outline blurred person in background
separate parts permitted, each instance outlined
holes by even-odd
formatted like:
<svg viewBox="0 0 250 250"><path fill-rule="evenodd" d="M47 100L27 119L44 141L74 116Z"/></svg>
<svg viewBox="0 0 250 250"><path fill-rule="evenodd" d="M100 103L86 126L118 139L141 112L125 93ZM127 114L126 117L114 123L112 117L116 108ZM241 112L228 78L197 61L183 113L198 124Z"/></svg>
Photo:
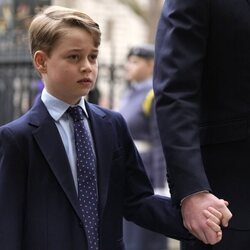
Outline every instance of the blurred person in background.
<svg viewBox="0 0 250 250"><path fill-rule="evenodd" d="M154 97L152 87L152 77L154 62L154 46L152 45L133 46L129 51L125 68L125 77L128 83L128 87L122 95L118 110L124 116L132 135L135 144L141 156L147 172L156 193L165 195L168 194L166 187L166 167L163 152L161 146L154 110ZM131 222L124 220L124 237L127 250L167 250L167 238L162 235L153 232L140 227Z"/></svg>

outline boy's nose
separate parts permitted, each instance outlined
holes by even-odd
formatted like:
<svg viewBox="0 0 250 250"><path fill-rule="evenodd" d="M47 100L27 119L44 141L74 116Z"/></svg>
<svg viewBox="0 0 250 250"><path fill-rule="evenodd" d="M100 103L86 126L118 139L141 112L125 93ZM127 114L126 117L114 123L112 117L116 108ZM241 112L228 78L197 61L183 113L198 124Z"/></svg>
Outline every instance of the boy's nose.
<svg viewBox="0 0 250 250"><path fill-rule="evenodd" d="M91 65L89 61L88 60L84 60L81 65L80 70L81 72L90 71L91 71Z"/></svg>

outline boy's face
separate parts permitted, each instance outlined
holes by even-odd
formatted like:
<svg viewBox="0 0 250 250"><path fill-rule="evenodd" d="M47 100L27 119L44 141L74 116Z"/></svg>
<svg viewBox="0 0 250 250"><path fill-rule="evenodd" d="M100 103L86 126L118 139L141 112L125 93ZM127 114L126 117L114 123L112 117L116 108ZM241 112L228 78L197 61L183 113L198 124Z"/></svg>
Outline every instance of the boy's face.
<svg viewBox="0 0 250 250"><path fill-rule="evenodd" d="M37 69L41 74L47 91L54 96L63 101L70 104L77 104L82 96L86 96L93 87L96 81L98 70L98 61L97 63L98 49L94 45L94 41L91 35L85 30L78 28L65 28L65 33L56 43L49 56L42 51L37 51L34 56L34 59Z"/></svg>
<svg viewBox="0 0 250 250"><path fill-rule="evenodd" d="M153 72L153 60L148 60L141 57L136 56L134 55L130 55L128 59L126 64L125 71L125 76L127 80L131 81L135 81L137 82L145 80L151 77Z"/></svg>

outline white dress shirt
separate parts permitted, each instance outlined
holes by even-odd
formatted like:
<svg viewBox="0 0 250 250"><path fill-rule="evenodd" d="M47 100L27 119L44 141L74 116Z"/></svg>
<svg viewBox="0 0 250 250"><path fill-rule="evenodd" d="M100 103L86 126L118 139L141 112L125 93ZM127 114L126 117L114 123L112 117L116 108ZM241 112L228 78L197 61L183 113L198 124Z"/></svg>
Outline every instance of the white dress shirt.
<svg viewBox="0 0 250 250"><path fill-rule="evenodd" d="M74 182L77 191L78 193L77 178L76 159L75 140L74 136L73 123L70 115L66 112L69 107L72 106L62 101L48 93L44 87L41 95L41 99L45 105L49 113L54 120L61 137L69 162L71 169ZM83 97L77 105L82 106L87 118L88 116L84 99ZM92 140L92 148L93 146L93 140L90 131L89 125L87 119L84 120L85 125L89 132L90 136Z"/></svg>

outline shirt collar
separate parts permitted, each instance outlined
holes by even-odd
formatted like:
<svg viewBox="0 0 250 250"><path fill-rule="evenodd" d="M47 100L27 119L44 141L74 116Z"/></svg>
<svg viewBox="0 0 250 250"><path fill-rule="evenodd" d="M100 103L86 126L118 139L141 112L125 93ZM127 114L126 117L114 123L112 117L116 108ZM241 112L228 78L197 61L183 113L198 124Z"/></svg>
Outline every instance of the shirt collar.
<svg viewBox="0 0 250 250"><path fill-rule="evenodd" d="M68 104L48 93L46 89L44 88L41 95L41 98L47 109L49 113L55 121L58 121L65 113L70 106L73 106L69 104ZM86 115L87 118L88 116L88 114L86 109L85 100L83 96L80 101L77 105L77 106L81 106L84 111Z"/></svg>

